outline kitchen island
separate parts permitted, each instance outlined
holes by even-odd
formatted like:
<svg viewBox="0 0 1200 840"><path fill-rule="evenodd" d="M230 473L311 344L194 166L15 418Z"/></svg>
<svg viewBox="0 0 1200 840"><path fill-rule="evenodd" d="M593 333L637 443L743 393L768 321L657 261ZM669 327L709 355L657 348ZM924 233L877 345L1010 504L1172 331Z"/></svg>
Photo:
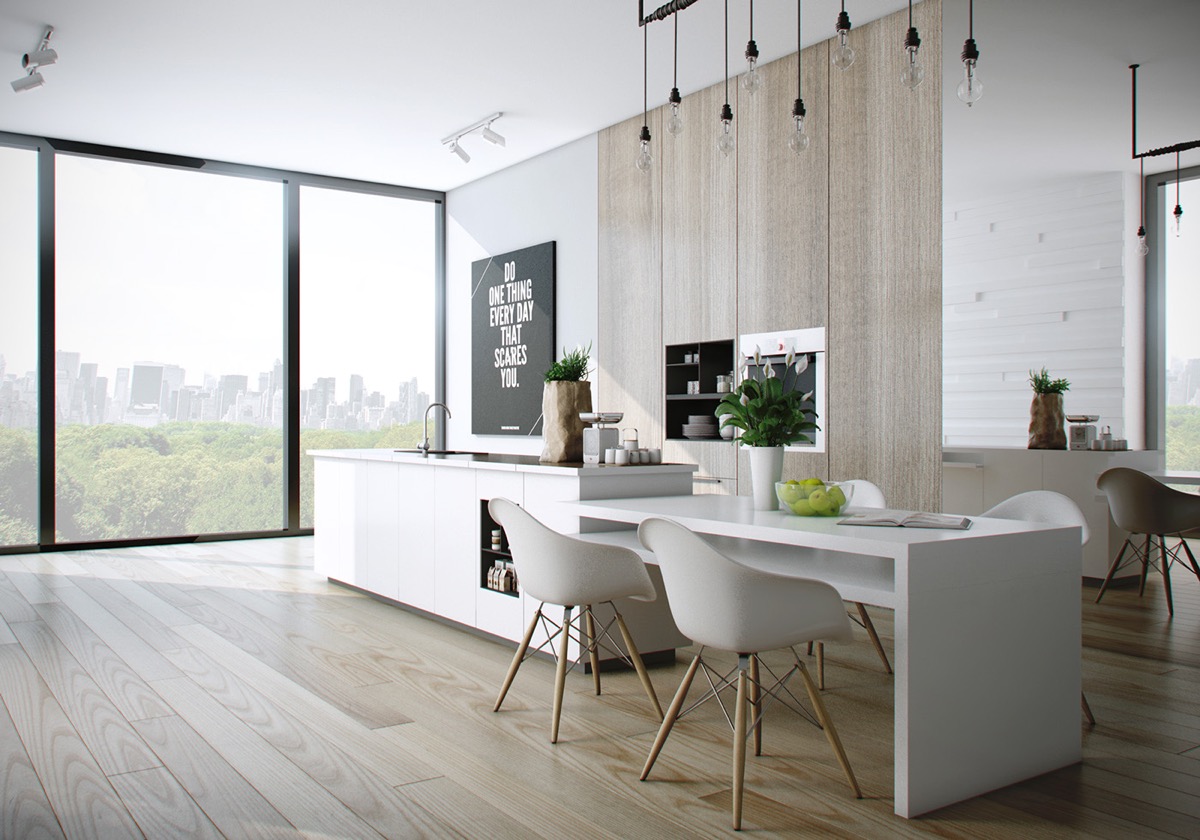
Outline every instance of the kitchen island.
<svg viewBox="0 0 1200 840"><path fill-rule="evenodd" d="M551 527L562 532L580 531L579 517L563 510L557 502L597 499L691 494L694 464L615 466L540 463L536 456L460 452L435 454L383 449L311 450L315 466L315 570L332 581L345 584L392 602L510 641L519 641L538 604L524 594L496 591L487 587L487 571L507 553L491 549L491 532L496 526L487 514L487 501L500 495L521 505ZM674 628L656 569L652 575L661 598L652 604L624 600L620 608L647 659L672 658L674 649L691 643Z"/></svg>

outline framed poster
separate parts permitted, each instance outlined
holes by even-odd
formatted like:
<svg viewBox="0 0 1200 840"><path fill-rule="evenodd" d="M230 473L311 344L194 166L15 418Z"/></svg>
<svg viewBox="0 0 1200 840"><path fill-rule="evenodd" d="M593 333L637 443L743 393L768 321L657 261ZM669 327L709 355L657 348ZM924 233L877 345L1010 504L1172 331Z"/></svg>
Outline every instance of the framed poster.
<svg viewBox="0 0 1200 840"><path fill-rule="evenodd" d="M541 406L544 375L555 359L555 268L556 242L550 242L472 262L472 433L478 435L541 435Z"/></svg>

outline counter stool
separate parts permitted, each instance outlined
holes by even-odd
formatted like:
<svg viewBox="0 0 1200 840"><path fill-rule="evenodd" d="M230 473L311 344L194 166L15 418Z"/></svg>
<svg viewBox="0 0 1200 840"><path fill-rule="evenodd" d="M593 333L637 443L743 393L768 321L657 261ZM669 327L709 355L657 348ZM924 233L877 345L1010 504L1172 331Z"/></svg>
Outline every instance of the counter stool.
<svg viewBox="0 0 1200 840"><path fill-rule="evenodd" d="M850 639L850 623L838 591L825 582L764 573L730 559L682 525L666 519L651 518L642 522L638 531L641 542L657 556L676 626L700 647L683 678L661 726L640 777L646 780L676 721L709 699L716 697L734 730L732 768L732 827L741 830L747 731L753 729L756 756L761 754L762 714L768 698L776 699L822 728L856 798L863 796L839 738L816 687L793 646L812 639L839 640ZM759 652L789 647L794 664L779 678L760 659ZM708 647L737 653L738 665L725 675L712 669L703 657ZM786 685L797 671L803 681L816 716L786 701L785 696L796 700ZM685 711L683 705L693 679L702 667L711 689ZM732 720L720 694L736 685L736 697ZM759 668L766 670L773 682L760 681ZM748 705L753 717L748 721Z"/></svg>
<svg viewBox="0 0 1200 840"><path fill-rule="evenodd" d="M553 531L509 499L493 498L488 505L489 514L505 531L522 590L542 602L530 622L513 659L494 706L494 712L500 708L522 662L532 653L549 646L558 638L558 651L551 650L557 661L550 741L557 744L568 661L568 642L576 638L581 650L579 658L569 665L572 669L585 655L589 656L596 695L601 694L599 652L602 648L634 667L659 720L664 715L640 655L614 600L623 596L642 601L655 601L657 592L641 559L633 550L581 541ZM615 616L597 632L593 604L608 603ZM553 621L543 611L547 603L564 606L562 624ZM547 634L547 639L531 652L530 643L539 622ZM615 621L627 651L622 651L608 632ZM571 613L579 605L582 609L574 618Z"/></svg>

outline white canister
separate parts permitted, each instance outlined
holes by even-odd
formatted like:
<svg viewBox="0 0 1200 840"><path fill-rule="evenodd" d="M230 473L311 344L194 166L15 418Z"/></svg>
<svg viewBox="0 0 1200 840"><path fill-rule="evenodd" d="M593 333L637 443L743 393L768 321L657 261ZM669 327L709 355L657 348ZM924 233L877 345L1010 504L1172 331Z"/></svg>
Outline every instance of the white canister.
<svg viewBox="0 0 1200 840"><path fill-rule="evenodd" d="M630 462L630 450L622 448L622 449L615 450L615 456L614 463L617 465L628 465Z"/></svg>
<svg viewBox="0 0 1200 840"><path fill-rule="evenodd" d="M648 463L653 464L662 464L662 451L658 448L651 448L646 451L649 457Z"/></svg>
<svg viewBox="0 0 1200 840"><path fill-rule="evenodd" d="M615 448L608 448L605 450L604 463L611 465L616 464L617 460L618 452L624 450L613 447Z"/></svg>

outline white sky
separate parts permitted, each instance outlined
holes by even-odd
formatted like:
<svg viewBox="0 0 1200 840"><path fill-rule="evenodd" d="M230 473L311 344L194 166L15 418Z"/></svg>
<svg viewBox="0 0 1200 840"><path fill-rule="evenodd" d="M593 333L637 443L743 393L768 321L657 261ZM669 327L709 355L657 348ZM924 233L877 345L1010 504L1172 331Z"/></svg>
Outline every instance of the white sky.
<svg viewBox="0 0 1200 840"><path fill-rule="evenodd" d="M187 385L201 385L205 375L245 374L255 388L258 376L283 357L283 186L273 182L61 155L57 159L56 257L58 349L81 353L83 362L95 362L112 387L117 369L143 360L183 366ZM302 191L302 387L309 388L317 377L336 376L338 401L346 398L350 373L362 374L367 387L395 400L399 383L416 375L423 390L433 391L434 224L435 204L305 187ZM36 212L25 203L0 200L0 275L3 279L0 313L0 347L10 373L22 373L36 366ZM35 194L32 152L0 148L0 183L6 196Z"/></svg>
<svg viewBox="0 0 1200 840"><path fill-rule="evenodd" d="M1182 236L1176 237L1174 233L1173 211L1176 204L1175 188L1173 182L1161 190L1162 206L1161 217L1168 220L1165 236L1167 273L1166 356L1169 364L1173 357L1183 361L1200 357L1200 330L1197 326L1197 316L1200 312L1200 180L1182 181L1179 190L1180 204L1184 211L1182 218Z"/></svg>

